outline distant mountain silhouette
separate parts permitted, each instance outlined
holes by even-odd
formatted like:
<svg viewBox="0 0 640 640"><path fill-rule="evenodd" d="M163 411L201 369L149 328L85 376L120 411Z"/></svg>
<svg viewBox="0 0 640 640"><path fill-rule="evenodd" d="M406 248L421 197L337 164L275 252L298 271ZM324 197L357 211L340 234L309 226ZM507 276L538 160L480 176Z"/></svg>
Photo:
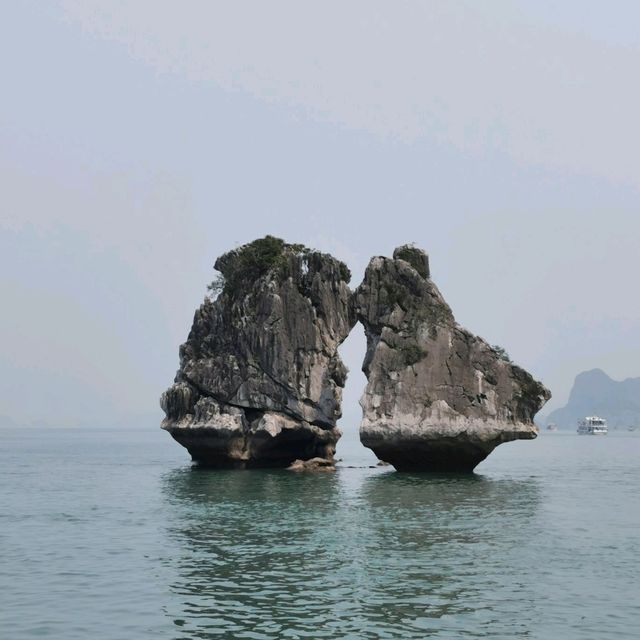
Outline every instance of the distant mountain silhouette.
<svg viewBox="0 0 640 640"><path fill-rule="evenodd" d="M612 380L602 369L594 369L579 374L575 380L567 405L552 412L547 418L547 423L555 423L560 428L572 429L577 427L577 422L586 416L597 415L606 419L610 428L633 426L640 426L640 378L631 378L621 381Z"/></svg>

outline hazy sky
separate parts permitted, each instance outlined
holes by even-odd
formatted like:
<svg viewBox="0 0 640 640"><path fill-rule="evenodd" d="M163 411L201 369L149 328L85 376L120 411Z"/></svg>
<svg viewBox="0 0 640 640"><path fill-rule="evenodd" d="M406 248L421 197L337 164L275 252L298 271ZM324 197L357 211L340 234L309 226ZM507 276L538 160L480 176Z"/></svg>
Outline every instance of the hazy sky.
<svg viewBox="0 0 640 640"><path fill-rule="evenodd" d="M433 277L463 325L506 350L552 389L555 397L545 410L564 404L576 372L599 366L615 378L640 376L640 302L637 287L640 234L640 4L635 1L328 1L39 1L21 0L0 6L0 296L0 413L22 420L106 422L131 414L159 413L158 396L174 377L180 345L210 281L215 257L236 245L270 233L328 251L349 262L357 285L371 255L390 255L396 245L412 241L430 252ZM359 369L364 350L362 330L356 330L342 350L352 372L345 399L345 430L358 420L357 400L365 383Z"/></svg>

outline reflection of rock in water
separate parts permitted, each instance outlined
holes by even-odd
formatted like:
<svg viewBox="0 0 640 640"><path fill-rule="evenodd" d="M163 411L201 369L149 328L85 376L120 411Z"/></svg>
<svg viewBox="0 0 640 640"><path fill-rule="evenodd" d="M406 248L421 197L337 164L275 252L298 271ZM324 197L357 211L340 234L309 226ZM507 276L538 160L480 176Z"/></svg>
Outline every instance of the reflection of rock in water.
<svg viewBox="0 0 640 640"><path fill-rule="evenodd" d="M521 551L534 536L539 489L535 483L487 479L480 477L399 475L381 470L341 469L334 474L296 475L281 471L223 472L189 469L166 474L163 485L171 542L180 552L171 562L173 603L167 612L182 625L178 630L187 638L240 637L249 631L257 637L370 638L387 637L422 638L442 630L470 629L470 623L458 617L473 614L474 624L487 624L498 616L510 615L502 610L502 602L519 592L518 599L529 598L528 588L520 582ZM506 622L514 637L520 632L516 623Z"/></svg>
<svg viewBox="0 0 640 640"><path fill-rule="evenodd" d="M363 555L368 558L369 571L377 578L372 581L371 594L374 604L366 607L366 616L377 612L377 600L385 601L385 614L387 621L400 627L411 611L420 610L423 617L417 627L434 633L442 627L440 617L478 615L478 622L500 615L502 593L527 592L528 586L520 582L518 551L528 543L540 498L539 486L533 482L510 480L491 480L478 475L446 474L429 476L385 473L367 479L362 486L363 500L368 504L367 521L361 523L363 535L359 538ZM459 631L469 631L468 623L460 623ZM447 629L456 630L455 622L449 619Z"/></svg>
<svg viewBox="0 0 640 640"><path fill-rule="evenodd" d="M338 483L334 474L299 476L286 471L212 472L196 469L169 473L164 480L164 491L171 514L170 536L182 552L175 562L176 578L171 588L182 604L179 611L168 611L171 616L184 622L180 630L189 638L220 637L216 634L224 628L228 638L249 630L261 637L276 637L284 629L303 629L321 619L332 620L333 597L314 597L314 592L322 592L326 575L335 562L331 540L338 497Z"/></svg>
<svg viewBox="0 0 640 640"><path fill-rule="evenodd" d="M316 481L314 476L297 476L284 470L259 469L253 473L245 472L238 473L228 470L213 471L205 468L195 466L181 468L166 474L163 479L163 489L166 498L176 506L183 508L188 506L236 508L246 510L247 504L258 509L268 504L279 509L298 508L298 498L304 496L314 502L310 507L318 509L331 503L336 499L335 490L336 480L326 473L326 478Z"/></svg>

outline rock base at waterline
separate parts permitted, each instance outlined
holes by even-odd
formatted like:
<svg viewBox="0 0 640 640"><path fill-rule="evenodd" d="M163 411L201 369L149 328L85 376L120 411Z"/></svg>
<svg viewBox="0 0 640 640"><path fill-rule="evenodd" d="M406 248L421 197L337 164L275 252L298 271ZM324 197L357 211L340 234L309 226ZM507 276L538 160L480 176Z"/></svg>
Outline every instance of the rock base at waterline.
<svg viewBox="0 0 640 640"><path fill-rule="evenodd" d="M287 467L297 460L318 458L333 459L336 444L342 432L336 427L327 429L272 412L265 412L249 421L246 412L237 409L231 414L219 414L217 421L202 425L177 426L169 421L163 422L163 428L169 432L174 439L188 450L194 462L203 466L234 469L270 467Z"/></svg>
<svg viewBox="0 0 640 640"><path fill-rule="evenodd" d="M465 438L464 436L443 436L431 439L427 438L402 438L395 441L385 438L378 440L362 435L363 444L372 450L379 459L391 465L398 471L417 472L441 472L470 473L500 444L515 439L533 439L537 434L531 430L527 433L521 431L517 437L510 436L500 436L486 440Z"/></svg>

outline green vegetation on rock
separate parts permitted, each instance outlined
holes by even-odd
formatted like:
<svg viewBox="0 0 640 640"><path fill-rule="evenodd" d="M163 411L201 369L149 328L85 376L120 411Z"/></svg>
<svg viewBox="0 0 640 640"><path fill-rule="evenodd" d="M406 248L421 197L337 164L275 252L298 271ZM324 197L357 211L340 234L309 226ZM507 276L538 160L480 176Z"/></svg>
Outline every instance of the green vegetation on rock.
<svg viewBox="0 0 640 640"><path fill-rule="evenodd" d="M257 280L267 274L271 274L279 283L289 276L289 256L296 255L308 256L314 251L302 244L288 244L283 239L269 235L251 242L220 256L213 267L221 273L207 287L214 294L222 292L229 293L245 290ZM350 269L343 263L339 261L340 277L348 283L351 277Z"/></svg>
<svg viewBox="0 0 640 640"><path fill-rule="evenodd" d="M427 356L427 351L423 349L417 345L407 345L401 347L400 351L403 357L404 361L407 366L411 366L415 364Z"/></svg>
<svg viewBox="0 0 640 640"><path fill-rule="evenodd" d="M400 259L408 263L424 278L430 278L428 258L424 251L414 246L408 244L397 248L394 252L393 259Z"/></svg>
<svg viewBox="0 0 640 640"><path fill-rule="evenodd" d="M347 284L350 282L351 278L352 275L350 270L344 262L340 261L339 264L339 268L341 277Z"/></svg>
<svg viewBox="0 0 640 640"><path fill-rule="evenodd" d="M498 345L493 345L491 347L499 359L504 361L510 363L512 362L510 357L506 350L502 347Z"/></svg>

